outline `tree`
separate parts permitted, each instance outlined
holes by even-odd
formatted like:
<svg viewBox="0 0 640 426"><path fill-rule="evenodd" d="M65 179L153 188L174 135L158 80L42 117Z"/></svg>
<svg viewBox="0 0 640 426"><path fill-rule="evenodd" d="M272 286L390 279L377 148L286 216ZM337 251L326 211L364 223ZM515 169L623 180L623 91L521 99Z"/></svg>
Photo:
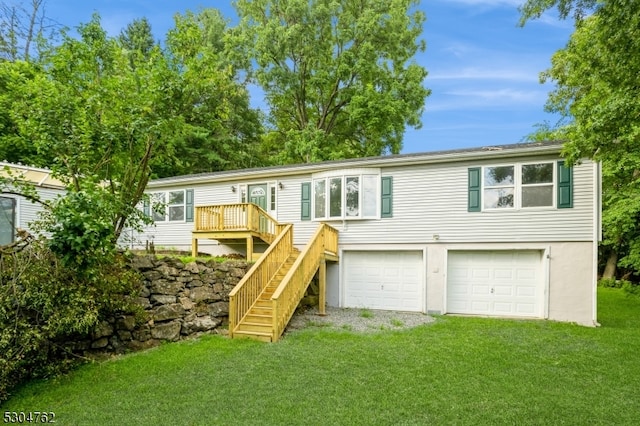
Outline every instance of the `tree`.
<svg viewBox="0 0 640 426"><path fill-rule="evenodd" d="M640 0L568 1L530 0L523 7L523 19L539 16L545 8L557 6L565 18L572 9L577 18L575 31L566 47L553 55L551 68L542 74L542 80L554 80L557 86L549 96L546 109L564 114L570 121L556 132L559 138L566 139L564 153L571 162L587 157L603 163L603 206L604 250L609 259L603 276L614 277L616 264L640 271L640 134L640 26ZM590 7L593 15L585 16Z"/></svg>
<svg viewBox="0 0 640 426"><path fill-rule="evenodd" d="M11 116L20 138L30 141L38 154L31 158L34 165L51 168L55 175L68 182L68 191L102 193L114 208L101 211L109 215L114 242L131 219L139 216L136 206L140 201L151 172L151 162L163 154L162 144L169 140L177 120L170 104L172 77L165 58L159 48L154 49L147 60L139 61L132 67L127 52L114 39L107 37L96 14L91 22L78 28L79 40L64 34L63 43L49 55L41 58L45 69L30 76L21 71L22 64L3 64L8 74L14 76L10 81L12 88Z"/></svg>
<svg viewBox="0 0 640 426"><path fill-rule="evenodd" d="M416 52L424 50L424 42L418 40L425 17L420 11L412 11L418 0L351 0L347 1L325 0L239 0L236 5L241 21L233 36L241 54L248 55L255 60L254 78L264 91L268 102L270 131L265 137L266 150L277 156L279 162L305 162L396 153L401 149L405 126L419 127L425 99L431 92L422 86L427 71L412 60Z"/></svg>
<svg viewBox="0 0 640 426"><path fill-rule="evenodd" d="M131 65L135 67L135 63L142 58L149 59L153 48L156 44L154 41L150 24L146 18L142 18L135 20L122 30L118 38L121 45L128 51L131 58Z"/></svg>
<svg viewBox="0 0 640 426"><path fill-rule="evenodd" d="M561 19L565 19L571 15L576 21L580 21L588 15L596 7L602 2L599 0L527 0L520 8L521 15L520 24L524 25L528 20L540 18L544 12L555 7L557 10Z"/></svg>
<svg viewBox="0 0 640 426"><path fill-rule="evenodd" d="M12 5L6 2L0 2L0 60L4 59L11 61L21 60L30 61L33 44L41 43L53 37L57 34L59 26L46 18L45 10L46 0L30 0L30 10L21 5Z"/></svg>
<svg viewBox="0 0 640 426"><path fill-rule="evenodd" d="M262 131L260 112L251 108L246 83L242 81L240 68L230 57L231 48L226 40L228 31L226 22L217 9L204 9L197 14L190 12L175 16L175 27L168 32L166 43L166 54L175 79L175 88L171 102L176 114L180 119L182 127L180 132L175 132L169 148L172 155L170 160L163 163L154 162L154 175L159 177L260 166L263 162L259 155L259 137Z"/></svg>

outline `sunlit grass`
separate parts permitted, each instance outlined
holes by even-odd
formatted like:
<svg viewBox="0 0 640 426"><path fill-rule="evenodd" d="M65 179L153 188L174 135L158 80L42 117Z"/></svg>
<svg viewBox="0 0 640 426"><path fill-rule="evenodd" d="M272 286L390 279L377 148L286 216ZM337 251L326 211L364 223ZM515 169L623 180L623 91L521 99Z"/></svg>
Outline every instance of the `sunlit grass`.
<svg viewBox="0 0 640 426"><path fill-rule="evenodd" d="M397 424L635 424L640 417L640 299L627 298L620 289L600 289L600 329L546 321L522 321L479 318L439 317L435 322L411 329L359 334L346 329L313 327L288 334L278 343L272 344L210 336L194 341L164 345L156 349L82 367L68 376L46 382L35 382L22 388L1 410L55 411L59 425L124 424L226 424L384 425Z"/></svg>

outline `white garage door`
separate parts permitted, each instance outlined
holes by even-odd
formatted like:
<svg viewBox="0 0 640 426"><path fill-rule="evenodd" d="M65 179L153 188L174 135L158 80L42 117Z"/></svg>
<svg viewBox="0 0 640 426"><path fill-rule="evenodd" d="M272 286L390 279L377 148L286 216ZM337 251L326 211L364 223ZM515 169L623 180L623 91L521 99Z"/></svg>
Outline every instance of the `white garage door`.
<svg viewBox="0 0 640 426"><path fill-rule="evenodd" d="M344 307L350 307L405 311L422 311L424 303L424 264L422 251L344 251L342 257L343 271Z"/></svg>
<svg viewBox="0 0 640 426"><path fill-rule="evenodd" d="M527 317L543 317L543 300L542 252L537 250L504 250L502 251L452 251L448 252L447 313Z"/></svg>

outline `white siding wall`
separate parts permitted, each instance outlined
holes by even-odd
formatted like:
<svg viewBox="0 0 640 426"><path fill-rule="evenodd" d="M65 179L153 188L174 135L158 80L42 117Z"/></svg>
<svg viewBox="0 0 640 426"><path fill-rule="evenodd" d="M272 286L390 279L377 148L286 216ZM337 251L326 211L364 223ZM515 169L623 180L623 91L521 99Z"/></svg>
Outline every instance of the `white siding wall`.
<svg viewBox="0 0 640 426"><path fill-rule="evenodd" d="M528 157L515 160L487 161L475 161L387 168L381 167L381 176L393 176L393 217L371 220L327 221L340 230L340 245L369 244L413 244L434 242L437 234L439 243L577 241L593 241L594 164L588 160L574 167L573 180L573 208L516 209L476 212L467 212L467 175L469 167L521 163L549 160L557 161L557 157ZM194 188L195 206L240 202L239 191L231 192L231 186L270 182L282 183L283 189L276 188L277 202L275 217L280 223L294 223L294 241L297 246L304 246L319 224L314 221L301 221L301 183L311 181L311 173L281 177L274 175L266 179L229 181L207 184L155 187L149 192L179 188ZM192 223L165 222L157 224L136 237L142 247L146 240L153 240L157 246L190 249ZM205 250L215 242L200 239L199 245Z"/></svg>
<svg viewBox="0 0 640 426"><path fill-rule="evenodd" d="M593 241L593 163L586 162L574 168L574 207L569 209L546 208L542 209L503 210L476 212L467 212L467 168L483 164L475 162L453 165L421 166L412 168L382 169L382 176L393 175L393 217L378 220L333 222L340 231L340 244L379 243L396 243L400 244L430 242L435 241L434 235L438 236L440 242L581 241Z"/></svg>
<svg viewBox="0 0 640 426"><path fill-rule="evenodd" d="M16 227L24 229L31 233L35 233L31 225L34 221L40 218L39 214L43 211L44 207L39 203L34 203L25 197L9 194L2 194L3 197L12 198L16 199ZM36 190L39 197L45 201L51 201L59 195L63 194L63 190L37 187Z"/></svg>

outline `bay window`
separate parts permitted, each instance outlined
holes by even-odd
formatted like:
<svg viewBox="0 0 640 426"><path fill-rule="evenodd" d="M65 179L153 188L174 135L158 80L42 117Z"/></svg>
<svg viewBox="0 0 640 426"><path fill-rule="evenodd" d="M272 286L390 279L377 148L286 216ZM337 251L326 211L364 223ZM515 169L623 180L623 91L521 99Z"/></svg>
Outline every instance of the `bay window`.
<svg viewBox="0 0 640 426"><path fill-rule="evenodd" d="M333 220L379 218L379 188L380 176L378 170L354 170L340 174L319 174L314 177L312 185L312 205L313 219L322 220Z"/></svg>

